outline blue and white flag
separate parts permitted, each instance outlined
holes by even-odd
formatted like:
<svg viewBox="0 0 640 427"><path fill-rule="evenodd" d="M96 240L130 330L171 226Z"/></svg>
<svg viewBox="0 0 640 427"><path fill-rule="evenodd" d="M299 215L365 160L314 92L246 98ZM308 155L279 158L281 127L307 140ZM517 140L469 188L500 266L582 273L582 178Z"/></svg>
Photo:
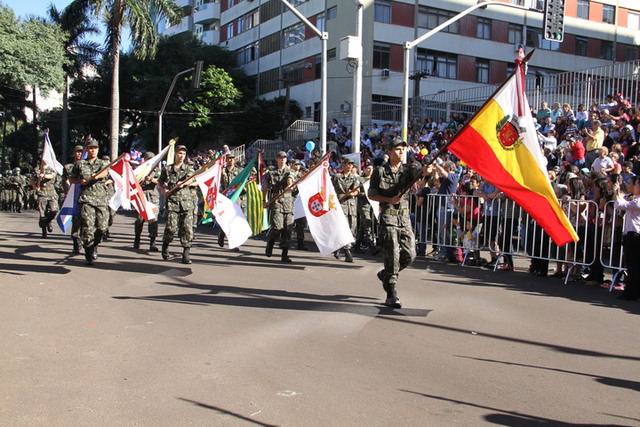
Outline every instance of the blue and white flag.
<svg viewBox="0 0 640 427"><path fill-rule="evenodd" d="M57 217L57 223L63 233L66 234L72 222L73 216L79 214L79 205L78 200L80 193L80 184L72 184L69 189L62 206Z"/></svg>
<svg viewBox="0 0 640 427"><path fill-rule="evenodd" d="M42 160L45 164L55 170L57 174L62 175L63 171L63 165L58 162L50 140L48 133L45 132L45 140L43 149Z"/></svg>

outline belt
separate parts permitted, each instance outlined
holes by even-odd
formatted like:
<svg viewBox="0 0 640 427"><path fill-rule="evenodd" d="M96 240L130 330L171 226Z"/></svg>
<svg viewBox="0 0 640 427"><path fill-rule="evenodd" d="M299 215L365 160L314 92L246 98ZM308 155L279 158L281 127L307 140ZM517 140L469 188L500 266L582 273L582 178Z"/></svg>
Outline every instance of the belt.
<svg viewBox="0 0 640 427"><path fill-rule="evenodd" d="M385 215L396 215L401 216L408 215L410 211L408 208L394 209L396 208L388 208L383 210L382 214Z"/></svg>

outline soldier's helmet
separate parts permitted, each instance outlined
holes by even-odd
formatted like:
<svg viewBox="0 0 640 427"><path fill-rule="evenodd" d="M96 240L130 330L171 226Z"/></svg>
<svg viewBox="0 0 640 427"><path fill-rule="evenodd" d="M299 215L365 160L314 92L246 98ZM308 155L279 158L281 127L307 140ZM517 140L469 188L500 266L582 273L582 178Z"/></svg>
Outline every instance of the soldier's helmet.
<svg viewBox="0 0 640 427"><path fill-rule="evenodd" d="M18 173L22 172L21 171L20 167L15 167L14 170L14 172Z"/></svg>
<svg viewBox="0 0 640 427"><path fill-rule="evenodd" d="M143 158L146 160L148 160L154 157L156 155L153 152L149 151L148 151L144 153Z"/></svg>

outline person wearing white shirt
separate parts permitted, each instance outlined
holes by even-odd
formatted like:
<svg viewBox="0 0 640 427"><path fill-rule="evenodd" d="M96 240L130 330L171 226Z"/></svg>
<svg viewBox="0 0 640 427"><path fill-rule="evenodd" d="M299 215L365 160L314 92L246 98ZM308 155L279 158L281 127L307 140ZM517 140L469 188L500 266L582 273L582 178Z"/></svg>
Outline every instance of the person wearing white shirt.
<svg viewBox="0 0 640 427"><path fill-rule="evenodd" d="M630 191L629 199L625 199L620 191L619 184L614 184L613 190L614 190L615 209L625 211L623 231L623 251L625 264L627 271L627 278L624 291L618 298L624 300L637 300L640 296L640 263L637 262L640 258L640 177L636 176L630 178L626 188Z"/></svg>
<svg viewBox="0 0 640 427"><path fill-rule="evenodd" d="M606 174L610 172L614 169L614 162L608 155L608 151L607 147L601 147L598 153L598 158L596 158L592 164L591 169L592 171L599 172Z"/></svg>

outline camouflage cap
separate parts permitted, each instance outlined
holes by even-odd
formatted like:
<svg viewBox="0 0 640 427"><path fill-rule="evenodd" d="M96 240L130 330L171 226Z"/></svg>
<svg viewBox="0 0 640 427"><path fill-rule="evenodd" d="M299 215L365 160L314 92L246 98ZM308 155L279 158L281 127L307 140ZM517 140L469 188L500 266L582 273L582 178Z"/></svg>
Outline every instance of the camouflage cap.
<svg viewBox="0 0 640 427"><path fill-rule="evenodd" d="M234 159L236 158L235 154L231 153L230 153L226 155L226 158L229 159Z"/></svg>
<svg viewBox="0 0 640 427"><path fill-rule="evenodd" d="M396 138L389 141L387 145L388 149L391 149L399 146L403 146L408 147L407 142L399 138Z"/></svg>
<svg viewBox="0 0 640 427"><path fill-rule="evenodd" d="M77 145L75 146L73 151L76 152L85 150L83 149L85 148L81 145Z"/></svg>
<svg viewBox="0 0 640 427"><path fill-rule="evenodd" d="M149 151L148 151L144 153L143 158L146 160L148 160L154 157L156 155L153 152Z"/></svg>
<svg viewBox="0 0 640 427"><path fill-rule="evenodd" d="M175 150L176 152L181 151L185 151L186 153L187 149L185 145L178 145L175 148Z"/></svg>
<svg viewBox="0 0 640 427"><path fill-rule="evenodd" d="M97 140L93 139L90 139L87 144L87 148L91 148L94 147L99 148L99 144Z"/></svg>
<svg viewBox="0 0 640 427"><path fill-rule="evenodd" d="M278 151L276 157L278 158L287 157L287 154L283 151Z"/></svg>

